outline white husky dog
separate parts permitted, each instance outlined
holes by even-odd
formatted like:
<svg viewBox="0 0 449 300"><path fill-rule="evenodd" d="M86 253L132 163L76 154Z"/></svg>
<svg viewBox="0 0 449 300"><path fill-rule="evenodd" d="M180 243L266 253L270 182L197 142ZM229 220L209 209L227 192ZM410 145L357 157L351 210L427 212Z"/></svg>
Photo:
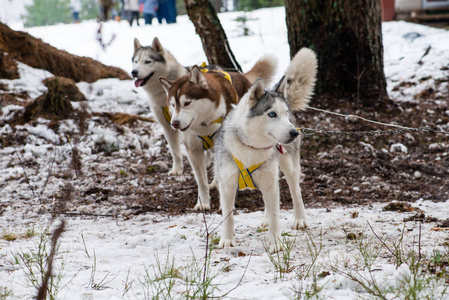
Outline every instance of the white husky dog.
<svg viewBox="0 0 449 300"><path fill-rule="evenodd" d="M181 65L170 52L163 48L158 38L155 36L151 46L142 46L136 37L134 40L134 54L132 59L133 65L132 75L135 79L135 87L143 87L149 96L150 106L156 120L162 127L164 135L168 143L173 161L172 168L168 175L178 175L182 174L183 170L182 151L181 153L179 132L171 127L171 119L166 101L166 94L158 79L160 75L171 80L175 80L183 75L188 74L189 70Z"/></svg>
<svg viewBox="0 0 449 300"><path fill-rule="evenodd" d="M262 80L256 81L226 118L219 134L215 155L215 175L218 181L223 219L224 217L220 247L236 245L235 238L233 210L237 189L256 188L262 192L265 208L265 215L262 225L269 226L269 240L271 244L270 251L278 251L281 247L279 239L280 235L279 216L280 212L279 187L279 167L284 174L288 183L293 201L295 217L293 227L297 229L308 226L299 184L301 172L299 150L300 142L298 130L293 126L291 111L306 109L315 84L317 64L316 56L313 51L303 48L296 54L287 70L285 75L272 91L266 91Z"/></svg>
<svg viewBox="0 0 449 300"><path fill-rule="evenodd" d="M209 149L213 148L215 140L224 118L232 108L248 90L257 78L262 78L266 83L270 81L275 72L276 61L274 57L266 56L258 60L250 71L244 74L233 72L225 72L221 70L209 70L195 66L191 69L190 73L179 78L175 81L171 81L164 77L160 77L161 84L167 92L167 101L172 115L171 126L180 131L182 140L186 148L188 158L193 170L198 187L198 200L194 210L210 210L210 200L207 170Z"/></svg>

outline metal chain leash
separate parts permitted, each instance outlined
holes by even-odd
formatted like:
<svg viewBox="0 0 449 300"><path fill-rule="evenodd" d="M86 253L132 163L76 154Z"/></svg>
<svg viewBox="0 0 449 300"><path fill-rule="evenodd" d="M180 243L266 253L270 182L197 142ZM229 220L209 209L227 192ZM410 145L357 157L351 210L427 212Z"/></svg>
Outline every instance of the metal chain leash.
<svg viewBox="0 0 449 300"><path fill-rule="evenodd" d="M394 134L410 132L423 132L432 133L449 134L449 132L441 131L437 131L428 126L417 128L412 128L394 124L390 124L371 120L355 115L348 115L339 113L331 112L324 110L312 107L307 107L310 109L335 115L348 118L354 118L362 120L368 122L380 125L399 128L395 130L384 130L362 131L335 131L317 130L309 128L297 128L301 135L306 136L311 136L319 134L321 135L358 136L366 135L370 136L374 136L384 134Z"/></svg>
<svg viewBox="0 0 449 300"><path fill-rule="evenodd" d="M306 136L311 136L319 134L320 135L335 135L344 136L342 135L351 136L364 136L362 135L374 136L384 134L396 134L410 132L425 132L432 133L436 131L427 126L428 127L416 128L412 128L392 130L385 130L363 131L337 131L317 130L309 128L299 128L301 135ZM440 132L443 133L445 132Z"/></svg>

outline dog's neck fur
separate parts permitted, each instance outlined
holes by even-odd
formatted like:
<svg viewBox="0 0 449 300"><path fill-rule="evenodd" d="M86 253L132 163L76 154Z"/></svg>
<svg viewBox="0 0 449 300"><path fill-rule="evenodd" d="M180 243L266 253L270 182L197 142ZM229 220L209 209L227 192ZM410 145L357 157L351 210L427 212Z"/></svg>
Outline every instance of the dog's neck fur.
<svg viewBox="0 0 449 300"><path fill-rule="evenodd" d="M274 153L274 149L273 145L269 146L258 145L254 145L246 139L242 138L246 135L241 131L241 128L238 123L239 116L239 112L235 110L239 107L237 107L228 116L227 122L223 125L227 127L223 132L223 141L226 145L227 149L246 166L251 166L261 162L266 161L272 157Z"/></svg>
<svg viewBox="0 0 449 300"><path fill-rule="evenodd" d="M226 105L227 105L224 99L221 99L219 106L216 108L214 108L213 113L201 120L200 125L198 125L190 127L190 129L194 133L198 135L211 135L218 130L221 126L223 121L225 116L226 116ZM220 118L224 118L221 122L215 122Z"/></svg>

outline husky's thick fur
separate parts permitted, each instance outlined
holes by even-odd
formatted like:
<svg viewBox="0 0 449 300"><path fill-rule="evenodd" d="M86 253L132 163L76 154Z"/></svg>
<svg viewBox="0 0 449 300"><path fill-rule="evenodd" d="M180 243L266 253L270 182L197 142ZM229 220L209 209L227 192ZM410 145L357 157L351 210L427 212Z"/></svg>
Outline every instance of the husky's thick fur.
<svg viewBox="0 0 449 300"><path fill-rule="evenodd" d="M210 198L207 174L208 154L207 150L212 148L223 119L232 108L247 91L257 78L261 78L269 83L274 74L276 62L274 58L266 56L257 61L251 70L244 74L234 72L212 71L202 70L196 66L192 68L189 74L181 77L175 81L171 81L163 77L160 78L161 83L167 92L167 101L172 115L171 124L173 128L179 130L187 151L188 158L193 170L198 187L198 201L195 207L196 211L200 209L206 210L210 209Z"/></svg>
<svg viewBox="0 0 449 300"><path fill-rule="evenodd" d="M217 140L215 156L215 174L219 187L222 212L224 218L220 246L232 246L236 244L235 239L233 210L237 189L252 188L258 188L262 193L265 205L265 215L262 225L269 226L269 237L272 252L280 249L279 204L279 167L284 174L288 183L293 201L295 218L293 227L297 229L308 226L299 184L301 172L299 150L300 142L298 130L294 126L291 111L306 109L316 80L317 59L313 51L303 48L294 57L284 76L272 91L267 91L262 81L257 80L227 117L224 122Z"/></svg>
<svg viewBox="0 0 449 300"><path fill-rule="evenodd" d="M188 69L179 64L170 52L163 48L158 38L155 36L151 46L142 46L138 40L134 38L134 54L132 59L133 65L132 76L136 78L135 83L136 87L143 87L149 96L150 103L150 107L158 123L162 126L164 135L168 143L173 161L172 168L169 175L179 175L183 173L182 151L181 153L179 132L171 127L166 100L166 94L158 79L161 75L169 79L174 80L188 73Z"/></svg>

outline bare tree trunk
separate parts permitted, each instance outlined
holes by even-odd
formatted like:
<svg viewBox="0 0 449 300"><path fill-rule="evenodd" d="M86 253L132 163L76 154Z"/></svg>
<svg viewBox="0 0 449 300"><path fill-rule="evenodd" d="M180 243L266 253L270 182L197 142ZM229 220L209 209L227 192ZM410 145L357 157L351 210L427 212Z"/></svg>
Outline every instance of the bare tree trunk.
<svg viewBox="0 0 449 300"><path fill-rule="evenodd" d="M364 106L377 106L390 102L387 95L383 61L383 51L381 25L381 1L365 0L285 0L286 18L288 33L288 39L292 57L301 47L309 47L316 51L319 61L317 92L322 93L331 93L335 95L353 96L361 100Z"/></svg>
<svg viewBox="0 0 449 300"><path fill-rule="evenodd" d="M202 43L204 52L205 52L209 64L219 65L225 68L233 69L241 71L241 67L236 60L230 48L227 38L216 13L209 0L184 0L187 12L196 29L196 33L200 36Z"/></svg>

